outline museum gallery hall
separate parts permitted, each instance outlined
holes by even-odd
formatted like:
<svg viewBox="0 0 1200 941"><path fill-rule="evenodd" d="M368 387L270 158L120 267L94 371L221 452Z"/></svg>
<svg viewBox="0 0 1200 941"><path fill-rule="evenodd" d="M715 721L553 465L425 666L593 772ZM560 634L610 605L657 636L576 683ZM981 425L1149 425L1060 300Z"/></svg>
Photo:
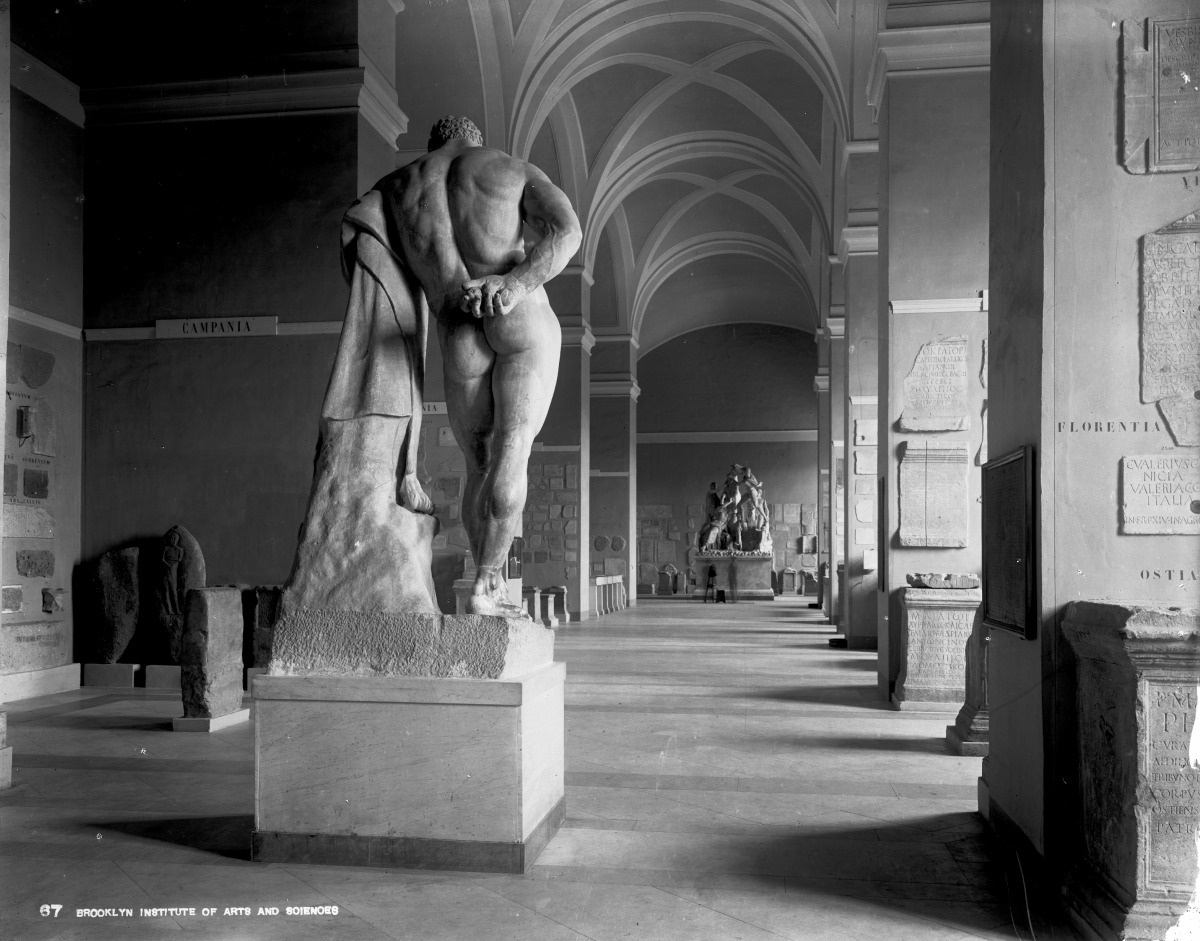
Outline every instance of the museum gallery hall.
<svg viewBox="0 0 1200 941"><path fill-rule="evenodd" d="M1200 19L1194 0L230 0L0 3L0 55L11 78L0 111L0 331L6 334L0 629L0 939L586 939L1200 939Z"/></svg>

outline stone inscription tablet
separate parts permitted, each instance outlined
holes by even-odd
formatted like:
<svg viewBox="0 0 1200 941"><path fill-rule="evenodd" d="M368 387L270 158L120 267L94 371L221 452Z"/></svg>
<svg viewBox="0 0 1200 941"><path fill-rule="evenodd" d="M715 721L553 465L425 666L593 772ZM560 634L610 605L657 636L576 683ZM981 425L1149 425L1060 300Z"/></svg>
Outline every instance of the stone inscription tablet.
<svg viewBox="0 0 1200 941"><path fill-rule="evenodd" d="M1126 534L1173 534L1200 535L1200 456L1165 452L1156 454L1127 456L1122 459L1122 532Z"/></svg>
<svg viewBox="0 0 1200 941"><path fill-rule="evenodd" d="M1183 446L1200 445L1200 352L1200 214L1192 213L1155 232L1143 236L1141 247L1141 400L1146 403L1157 402L1177 444ZM1192 96L1200 100L1200 90Z"/></svg>
<svg viewBox="0 0 1200 941"><path fill-rule="evenodd" d="M968 362L967 337L959 336L946 338L923 345L910 372L903 382L904 408L899 421L900 429L908 431L946 431L967 429L970 425L969 408L967 396Z"/></svg>
<svg viewBox="0 0 1200 941"><path fill-rule="evenodd" d="M900 543L905 546L962 547L968 545L969 525L968 500L968 453L966 444L937 446L907 441L900 465L899 481L900 495Z"/></svg>
<svg viewBox="0 0 1200 941"><path fill-rule="evenodd" d="M1147 20L1128 20L1123 23L1124 161L1127 170L1133 173L1176 171L1200 168L1200 95L1197 91L1197 76L1200 72L1200 17L1185 18L1151 18Z"/></svg>
<svg viewBox="0 0 1200 941"><path fill-rule="evenodd" d="M1141 823L1148 831L1149 884L1155 887L1191 890L1196 887L1189 883L1197 869L1196 835L1200 830L1200 770L1189 765L1189 742L1196 715L1197 691L1195 686L1148 681L1144 693L1149 723L1140 771L1149 784L1149 815Z"/></svg>

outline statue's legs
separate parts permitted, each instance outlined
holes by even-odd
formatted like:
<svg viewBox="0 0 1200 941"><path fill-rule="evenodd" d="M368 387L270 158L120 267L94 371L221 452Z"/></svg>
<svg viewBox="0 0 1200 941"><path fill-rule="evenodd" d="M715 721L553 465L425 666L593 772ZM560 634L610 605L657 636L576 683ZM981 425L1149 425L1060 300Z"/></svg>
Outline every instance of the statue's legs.
<svg viewBox="0 0 1200 941"><path fill-rule="evenodd" d="M495 356L478 321L464 315L439 318L439 335L444 362L444 375L448 417L457 442L464 452L467 474L461 509L462 520L469 539L473 558L478 563L481 559L483 544L483 495L486 491L485 480L490 465L491 445L494 416L492 389L492 372Z"/></svg>
<svg viewBox="0 0 1200 941"><path fill-rule="evenodd" d="M466 452L468 478L463 503L463 517L477 565L477 578L467 606L468 613L519 616L523 608L508 601L504 572L512 539L519 527L526 499L528 462L532 444L546 419L557 378L562 332L540 289L503 317L476 319L469 316L438 319L445 361L448 412L456 437Z"/></svg>

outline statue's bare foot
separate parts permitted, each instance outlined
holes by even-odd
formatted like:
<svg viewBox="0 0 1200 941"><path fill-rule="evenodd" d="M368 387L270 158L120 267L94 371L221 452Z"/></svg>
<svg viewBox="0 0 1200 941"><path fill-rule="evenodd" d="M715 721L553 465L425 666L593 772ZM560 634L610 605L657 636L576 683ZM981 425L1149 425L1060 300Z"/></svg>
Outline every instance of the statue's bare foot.
<svg viewBox="0 0 1200 941"><path fill-rule="evenodd" d="M424 514L433 514L434 505L431 499L426 495L415 474L408 474L403 477L398 492L398 501L400 505L415 513Z"/></svg>
<svg viewBox="0 0 1200 941"><path fill-rule="evenodd" d="M467 613L472 614L503 617L514 619L529 618L527 610L523 607L502 599L486 594L473 594L468 600L466 605Z"/></svg>

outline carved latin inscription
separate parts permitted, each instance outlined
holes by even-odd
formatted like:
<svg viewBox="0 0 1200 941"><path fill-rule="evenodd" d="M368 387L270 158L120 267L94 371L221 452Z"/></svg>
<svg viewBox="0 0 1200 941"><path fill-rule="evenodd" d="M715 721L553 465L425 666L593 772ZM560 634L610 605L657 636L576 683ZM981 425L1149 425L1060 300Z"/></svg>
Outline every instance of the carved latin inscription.
<svg viewBox="0 0 1200 941"><path fill-rule="evenodd" d="M899 421L901 430L924 431L963 430L970 426L967 395L968 363L967 337L958 336L925 344L918 354L912 369L903 382L904 409Z"/></svg>
<svg viewBox="0 0 1200 941"><path fill-rule="evenodd" d="M1157 454L1128 456L1122 459L1122 532L1126 534L1183 534L1200 535L1200 458L1175 451Z"/></svg>
<svg viewBox="0 0 1200 941"><path fill-rule="evenodd" d="M900 498L900 543L906 546L962 547L967 545L969 530L968 497L968 453L966 444L938 446L907 442L901 461L899 478Z"/></svg>
<svg viewBox="0 0 1200 941"><path fill-rule="evenodd" d="M1194 213L1142 238L1141 361L1141 399L1145 403L1157 402L1177 444L1184 446L1200 445L1200 283L1200 214ZM1200 100L1200 90L1192 96Z"/></svg>
<svg viewBox="0 0 1200 941"><path fill-rule="evenodd" d="M1188 170L1200 167L1200 95L1197 91L1197 77L1200 72L1200 16L1192 18L1133 20L1123 22L1123 76L1125 115L1124 164L1129 171L1135 173Z"/></svg>
<svg viewBox="0 0 1200 941"><path fill-rule="evenodd" d="M1197 687L1149 681L1144 691L1150 725L1144 761L1149 765L1139 769L1149 785L1148 818L1142 823L1147 829L1148 851L1146 855L1150 863L1149 883L1153 886L1195 889L1189 883L1197 869L1197 836L1200 831L1200 769L1191 766L1189 760L1189 741L1197 710Z"/></svg>

